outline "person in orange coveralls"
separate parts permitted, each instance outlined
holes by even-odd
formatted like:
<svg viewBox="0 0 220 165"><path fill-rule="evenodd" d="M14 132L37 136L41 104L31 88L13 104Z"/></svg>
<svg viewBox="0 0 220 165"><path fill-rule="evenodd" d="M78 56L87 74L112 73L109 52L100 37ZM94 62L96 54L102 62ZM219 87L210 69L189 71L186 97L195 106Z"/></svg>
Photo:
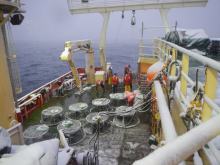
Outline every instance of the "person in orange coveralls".
<svg viewBox="0 0 220 165"><path fill-rule="evenodd" d="M125 76L128 72L129 68L131 68L130 65L126 65L128 66L125 66L124 70L124 74Z"/></svg>
<svg viewBox="0 0 220 165"><path fill-rule="evenodd" d="M119 79L116 73L115 73L113 77L113 92L117 92L117 88L119 83Z"/></svg>
<svg viewBox="0 0 220 165"><path fill-rule="evenodd" d="M103 81L101 80L97 80L96 83L96 89L98 92L98 86L100 85L102 87L103 91L106 91L104 85L103 86Z"/></svg>
<svg viewBox="0 0 220 165"><path fill-rule="evenodd" d="M131 93L130 84L130 77L126 74L124 78L125 87L125 91L127 91L127 88Z"/></svg>
<svg viewBox="0 0 220 165"><path fill-rule="evenodd" d="M128 75L130 78L130 87L132 91L132 73L128 68Z"/></svg>

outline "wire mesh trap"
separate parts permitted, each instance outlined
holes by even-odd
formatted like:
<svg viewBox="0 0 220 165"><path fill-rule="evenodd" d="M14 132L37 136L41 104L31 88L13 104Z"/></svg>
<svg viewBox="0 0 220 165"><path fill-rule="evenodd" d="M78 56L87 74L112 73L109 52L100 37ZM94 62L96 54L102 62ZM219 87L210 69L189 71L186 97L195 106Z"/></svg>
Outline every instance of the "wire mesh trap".
<svg viewBox="0 0 220 165"><path fill-rule="evenodd" d="M136 126L140 123L140 119L137 116L135 110L132 109L132 107L122 106L118 107L117 107L115 111L116 115L113 120L113 124L117 126L117 127L126 128L131 128Z"/></svg>
<svg viewBox="0 0 220 165"><path fill-rule="evenodd" d="M62 108L58 106L52 106L54 107L50 107L42 111L41 116L41 118L40 123L43 124L48 124L46 125L50 126L56 125L65 119L64 113Z"/></svg>
<svg viewBox="0 0 220 165"><path fill-rule="evenodd" d="M84 131L89 134L93 134L96 133L98 125L97 124L97 118L101 117L100 126L100 134L103 134L108 132L111 128L111 123L108 116L104 114L96 113L90 113L86 118L86 122L87 122L83 127Z"/></svg>
<svg viewBox="0 0 220 165"><path fill-rule="evenodd" d="M128 104L126 96L126 94L122 93L111 93L110 95L111 103L110 101L110 106L114 107L123 106L127 106Z"/></svg>
<svg viewBox="0 0 220 165"><path fill-rule="evenodd" d="M53 138L53 137L50 131L48 126L44 124L40 125L36 125L28 127L23 133L24 140L26 145L29 145L36 142L47 140Z"/></svg>
<svg viewBox="0 0 220 165"><path fill-rule="evenodd" d="M110 104L110 99L106 98L100 98L93 100L92 103L94 107L90 109L90 112L98 112L105 111L109 111L110 107L109 102Z"/></svg>
<svg viewBox="0 0 220 165"><path fill-rule="evenodd" d="M60 123L57 127L57 129L58 131L62 129L63 132L65 137L68 139L68 143L69 145L73 145L79 143L85 139L86 135L81 126L81 122L77 120L64 120L64 121Z"/></svg>
<svg viewBox="0 0 220 165"><path fill-rule="evenodd" d="M88 106L88 104L80 102L81 103L76 103L69 106L69 110L66 115L66 116L68 119L79 120L84 120L89 113Z"/></svg>

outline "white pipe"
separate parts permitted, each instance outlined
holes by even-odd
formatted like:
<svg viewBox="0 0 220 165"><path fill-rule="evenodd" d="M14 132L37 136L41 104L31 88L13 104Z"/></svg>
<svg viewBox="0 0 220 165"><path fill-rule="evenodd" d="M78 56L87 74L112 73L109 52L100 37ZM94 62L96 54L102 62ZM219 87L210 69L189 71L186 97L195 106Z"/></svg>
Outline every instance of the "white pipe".
<svg viewBox="0 0 220 165"><path fill-rule="evenodd" d="M176 137L177 139L177 134L173 123L172 120L168 107L166 101L161 85L159 81L156 81L154 82L156 95L157 99L157 103L158 105L161 118L162 125L163 129L163 131L165 138L166 142L168 142L173 141Z"/></svg>
<svg viewBox="0 0 220 165"><path fill-rule="evenodd" d="M213 154L220 165L220 152L219 151L215 146L211 140L209 143L208 141L208 145Z"/></svg>
<svg viewBox="0 0 220 165"><path fill-rule="evenodd" d="M207 104L218 113L220 113L220 107L215 103L205 94L204 93L203 97Z"/></svg>
<svg viewBox="0 0 220 165"><path fill-rule="evenodd" d="M186 99L182 93L179 89L178 87L177 90L179 92L180 96L181 97L183 102L187 107L188 108L193 107L191 105Z"/></svg>
<svg viewBox="0 0 220 165"><path fill-rule="evenodd" d="M220 127L218 127L220 124L220 114L219 114L214 117L208 120L181 136L180 136L171 142L160 148L156 150L152 153L146 157L133 163L133 165L144 165L148 164L153 165L175 165L181 162L186 159L195 152L201 148L211 140L220 134Z"/></svg>
<svg viewBox="0 0 220 165"><path fill-rule="evenodd" d="M181 73L182 75L188 83L192 86L194 85L194 83L182 70Z"/></svg>
<svg viewBox="0 0 220 165"><path fill-rule="evenodd" d="M26 101L20 105L18 106L21 107L26 104L38 97L40 97L38 96L42 97L41 94L37 94L37 95L30 99Z"/></svg>

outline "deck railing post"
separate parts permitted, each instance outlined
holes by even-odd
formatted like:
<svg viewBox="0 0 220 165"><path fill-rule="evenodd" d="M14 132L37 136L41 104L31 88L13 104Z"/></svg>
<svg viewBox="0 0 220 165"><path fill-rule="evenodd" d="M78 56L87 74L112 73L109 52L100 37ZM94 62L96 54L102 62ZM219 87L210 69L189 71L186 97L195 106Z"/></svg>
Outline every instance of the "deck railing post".
<svg viewBox="0 0 220 165"><path fill-rule="evenodd" d="M172 59L173 61L176 60L176 52L177 54L176 49L172 48ZM171 75L174 76L175 76L176 71L176 67L177 66L173 65L171 71Z"/></svg>
<svg viewBox="0 0 220 165"><path fill-rule="evenodd" d="M189 56L188 56L184 54L182 54L182 71L187 75L188 75L189 63ZM186 97L187 91L187 81L181 74L181 79L180 90L182 93L184 97ZM181 97L180 98L182 101Z"/></svg>
<svg viewBox="0 0 220 165"><path fill-rule="evenodd" d="M142 56L142 52L143 40L144 39L140 38L140 42L139 53L140 51L139 55Z"/></svg>
<svg viewBox="0 0 220 165"><path fill-rule="evenodd" d="M159 41L159 56L161 59L162 49L162 43L163 42Z"/></svg>
<svg viewBox="0 0 220 165"><path fill-rule="evenodd" d="M215 98L215 94L217 82L218 72L210 68L207 68L206 71L206 81L205 85L204 94L206 94L213 102ZM211 118L212 112L212 108L205 102L207 101L204 101L203 108L203 114L202 121L204 122L210 118Z"/></svg>

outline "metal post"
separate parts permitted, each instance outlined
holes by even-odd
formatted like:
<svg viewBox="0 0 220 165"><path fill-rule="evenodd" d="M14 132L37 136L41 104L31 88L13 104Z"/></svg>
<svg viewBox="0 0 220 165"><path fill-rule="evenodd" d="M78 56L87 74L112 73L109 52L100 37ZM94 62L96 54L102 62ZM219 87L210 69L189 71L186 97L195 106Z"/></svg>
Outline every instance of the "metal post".
<svg viewBox="0 0 220 165"><path fill-rule="evenodd" d="M104 71L106 71L107 70L106 65L105 51L106 43L106 32L107 28L110 15L110 12L106 12L104 13L100 13L103 17L104 21L103 22L102 30L99 43L100 55L100 64Z"/></svg>
<svg viewBox="0 0 220 165"><path fill-rule="evenodd" d="M182 64L185 64L183 65L182 66L182 71L187 75L188 75L189 63L189 56L188 56L184 54L182 54ZM187 81L183 76L182 74L181 76L181 81L180 90L182 93L184 97L186 97L187 91Z"/></svg>
<svg viewBox="0 0 220 165"><path fill-rule="evenodd" d="M163 22L163 24L165 28L165 33L166 33L170 31L169 24L167 18L167 14L170 9L169 8L167 9L158 9L160 10L160 14Z"/></svg>
<svg viewBox="0 0 220 165"><path fill-rule="evenodd" d="M206 71L206 80L204 94L208 96L213 102L215 98L215 96L216 89L218 74L218 72L210 68L207 68ZM207 101L204 101L203 108L203 114L202 121L204 122L210 118L211 118L212 112L212 110L211 106L210 106L205 102Z"/></svg>

